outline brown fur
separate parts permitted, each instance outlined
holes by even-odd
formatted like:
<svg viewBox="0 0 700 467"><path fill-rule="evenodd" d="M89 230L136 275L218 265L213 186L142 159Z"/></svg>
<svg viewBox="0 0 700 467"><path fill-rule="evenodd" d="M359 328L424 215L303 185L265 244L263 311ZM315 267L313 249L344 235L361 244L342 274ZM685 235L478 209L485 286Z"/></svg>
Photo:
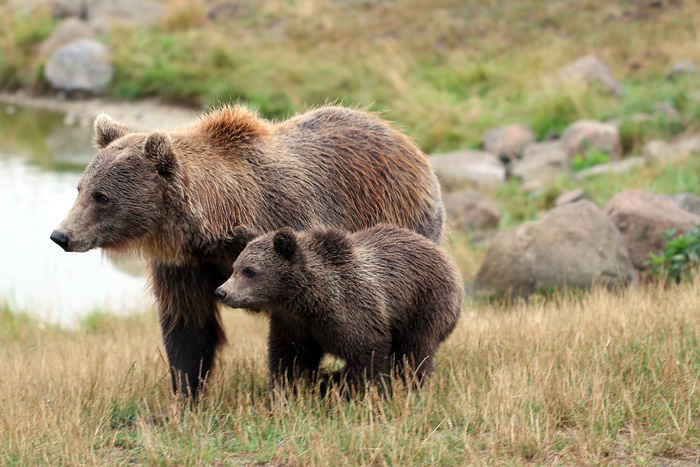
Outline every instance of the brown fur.
<svg viewBox="0 0 700 467"><path fill-rule="evenodd" d="M80 178L78 199L51 238L68 251L85 251L98 247L118 253L139 253L151 264L151 284L157 299L166 348L175 372L184 373L196 392L195 370L205 377L216 350L225 341L212 291L228 277L237 254L233 230L243 224L264 233L286 226L301 230L325 225L353 231L381 223L397 224L415 231L438 244L442 236L444 215L438 182L425 155L405 136L374 115L341 107L323 107L278 123L268 122L242 107L225 106L212 111L191 124L169 132L132 133L103 114L95 121L95 143L101 150ZM195 360L204 363L196 370Z"/></svg>
<svg viewBox="0 0 700 467"><path fill-rule="evenodd" d="M353 387L364 377L371 379L388 374L392 360L399 375L411 377L415 374L421 383L432 373L434 357L439 345L452 332L459 318L463 296L463 284L456 265L439 247L413 232L394 226L380 225L351 234L335 229L319 229L298 233L286 228L252 240L234 263L232 276L216 292L221 301L230 306L264 311L270 316L269 363L271 384L298 379L304 373L316 373L323 354L328 353L347 361L342 377ZM406 373L404 364L409 364L410 371ZM249 239L254 235L241 233Z"/></svg>

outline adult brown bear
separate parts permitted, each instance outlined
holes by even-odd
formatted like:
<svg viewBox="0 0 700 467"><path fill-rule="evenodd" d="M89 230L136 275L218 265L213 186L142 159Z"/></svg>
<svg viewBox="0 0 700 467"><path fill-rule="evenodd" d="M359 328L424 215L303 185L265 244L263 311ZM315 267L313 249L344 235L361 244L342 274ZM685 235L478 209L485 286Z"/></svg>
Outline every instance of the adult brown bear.
<svg viewBox="0 0 700 467"><path fill-rule="evenodd" d="M168 132L132 133L103 114L95 120L95 142L100 151L79 179L77 201L50 238L67 251L82 252L98 247L120 253L136 253L149 260L150 282L156 297L163 339L171 370L173 387L183 397L195 396L200 385L211 369L217 351L226 341L214 292L232 273L232 264L240 252L232 232L239 224L264 233L287 226L300 231L326 225L354 232L383 222L409 228L438 244L442 237L444 216L439 184L427 157L406 137L374 114L335 106L322 107L278 123L269 122L242 107L225 106L212 111L187 126Z"/></svg>

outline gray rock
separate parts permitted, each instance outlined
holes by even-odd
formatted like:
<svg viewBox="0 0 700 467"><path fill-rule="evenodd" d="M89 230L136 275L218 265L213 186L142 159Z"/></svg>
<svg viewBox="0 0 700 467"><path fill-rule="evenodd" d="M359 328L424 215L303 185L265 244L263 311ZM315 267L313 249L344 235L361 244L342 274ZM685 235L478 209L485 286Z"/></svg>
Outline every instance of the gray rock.
<svg viewBox="0 0 700 467"><path fill-rule="evenodd" d="M679 151L673 148L672 145L662 140L651 140L644 145L643 154L648 160L671 160L679 156Z"/></svg>
<svg viewBox="0 0 700 467"><path fill-rule="evenodd" d="M568 126L562 135L561 141L565 151L572 158L579 154L585 157L587 152L591 150L596 150L604 152L610 156L612 160L618 159L622 153L622 145L620 135L616 126L611 124L590 120L579 120Z"/></svg>
<svg viewBox="0 0 700 467"><path fill-rule="evenodd" d="M567 171L569 167L569 159L560 141L547 141L549 142L534 143L527 146L524 151L522 159L514 162L509 166L510 174L527 182L532 181L544 181L552 179Z"/></svg>
<svg viewBox="0 0 700 467"><path fill-rule="evenodd" d="M681 120L681 113L669 102L665 101L661 102L655 104L653 109L656 114L663 115L673 120Z"/></svg>
<svg viewBox="0 0 700 467"><path fill-rule="evenodd" d="M90 3L87 13L87 20L99 33L108 33L113 26L140 27L146 27L155 25L163 19L165 15L165 8L163 4L159 2L151 0L121 0L117 1L99 0Z"/></svg>
<svg viewBox="0 0 700 467"><path fill-rule="evenodd" d="M113 75L113 67L105 60L106 46L92 39L79 39L56 50L47 61L44 71L44 76L54 89L66 91L83 91L94 93L101 91L110 81Z"/></svg>
<svg viewBox="0 0 700 467"><path fill-rule="evenodd" d="M484 151L472 150L465 150L449 153L432 155L430 158L441 181L444 191L450 191L467 186L478 187L488 187L504 183L506 178L506 169L502 162L493 154Z"/></svg>
<svg viewBox="0 0 700 467"><path fill-rule="evenodd" d="M689 60L682 60L673 65L669 70L666 75L666 79L673 79L681 75L698 74L699 70L697 65L693 61Z"/></svg>
<svg viewBox="0 0 700 467"><path fill-rule="evenodd" d="M87 23L76 17L70 17L61 22L52 32L47 39L42 42L38 48L39 55L48 56L61 47L76 40L84 38L94 38L96 34L95 30Z"/></svg>
<svg viewBox="0 0 700 467"><path fill-rule="evenodd" d="M629 158L604 164L600 164L576 173L576 178L583 179L593 176L605 174L618 174L625 173L634 168L646 166L647 160L643 157L631 157Z"/></svg>
<svg viewBox="0 0 700 467"><path fill-rule="evenodd" d="M510 231L502 232L493 240L474 281L474 294L478 297L527 297L534 293L555 289L578 288L588 288L595 285L613 287L638 282L621 234L610 219L590 201L583 200L555 208L546 214L538 221L526 223Z"/></svg>
<svg viewBox="0 0 700 467"><path fill-rule="evenodd" d="M586 192L584 188L579 188L574 190L563 193L555 199L554 203L555 207L558 207L567 204L573 203L582 200L586 198Z"/></svg>
<svg viewBox="0 0 700 467"><path fill-rule="evenodd" d="M451 229L461 231L474 231L494 229L498 224L501 214L497 207L492 203L473 190L463 190L443 195L443 201L447 216L448 225Z"/></svg>
<svg viewBox="0 0 700 467"><path fill-rule="evenodd" d="M561 82L580 81L584 81L591 84L596 83L601 85L614 94L622 97L624 93L622 86L617 82L609 69L599 58L594 55L590 55L578 59L561 69L559 73L559 78Z"/></svg>
<svg viewBox="0 0 700 467"><path fill-rule="evenodd" d="M484 135L482 143L485 150L498 156L502 161L507 162L520 158L525 147L536 140L535 134L529 127L519 124L514 124L496 128L490 130Z"/></svg>
<svg viewBox="0 0 700 467"><path fill-rule="evenodd" d="M616 225L623 237L629 251L632 263L636 269L643 272L649 268L646 263L650 257L650 253L659 254L665 246L665 242L660 235L666 228L675 228L678 234L687 232L700 224L700 217L680 208L676 202L668 197L635 190L626 190L614 196L605 206L604 210Z"/></svg>
<svg viewBox="0 0 700 467"><path fill-rule="evenodd" d="M673 195L672 199L676 202L678 206L682 209L698 216L700 216L700 196L693 193L682 193Z"/></svg>

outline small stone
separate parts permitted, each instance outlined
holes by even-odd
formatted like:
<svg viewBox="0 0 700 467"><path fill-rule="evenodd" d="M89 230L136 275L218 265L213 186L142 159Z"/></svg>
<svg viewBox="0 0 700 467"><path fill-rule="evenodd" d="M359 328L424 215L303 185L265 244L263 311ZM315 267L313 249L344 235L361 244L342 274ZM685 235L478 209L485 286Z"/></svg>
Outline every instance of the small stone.
<svg viewBox="0 0 700 467"><path fill-rule="evenodd" d="M522 159L518 160L511 164L510 169L510 174L526 182L534 180L543 181L552 179L566 172L569 167L569 159L560 141L547 141L549 142L534 143L527 146L524 151Z"/></svg>
<svg viewBox="0 0 700 467"><path fill-rule="evenodd" d="M576 178L583 179L593 176L605 174L618 174L625 173L635 168L646 166L647 162L644 157L631 157L629 158L604 164L600 164L576 173Z"/></svg>
<svg viewBox="0 0 700 467"><path fill-rule="evenodd" d="M536 140L534 132L529 127L519 124L506 125L508 126L498 127L490 130L484 135L482 143L485 150L498 156L502 161L507 162L520 158L525 147Z"/></svg>
<svg viewBox="0 0 700 467"><path fill-rule="evenodd" d="M614 94L622 97L624 93L622 86L617 82L609 69L599 58L594 55L590 55L578 59L561 69L559 73L559 78L562 82L577 81L584 81L590 84L595 83L599 84Z"/></svg>
<svg viewBox="0 0 700 467"><path fill-rule="evenodd" d="M111 80L113 73L113 68L105 59L107 50L104 45L92 39L80 39L64 46L55 51L48 60L44 69L44 76L54 89L65 91L85 91L91 93L96 93L102 90Z"/></svg>
<svg viewBox="0 0 700 467"><path fill-rule="evenodd" d="M504 183L506 179L506 168L496 155L488 152L475 150L464 150L450 153L432 155L430 158L441 181L444 191L450 191L465 187L486 187L498 185Z"/></svg>
<svg viewBox="0 0 700 467"><path fill-rule="evenodd" d="M603 152L610 156L612 160L618 159L622 153L622 144L619 132L616 126L608 123L604 123L592 120L579 120L568 126L562 135L561 142L566 153L572 158L579 154L585 157L590 150L595 150Z"/></svg>
<svg viewBox="0 0 700 467"><path fill-rule="evenodd" d="M576 202L586 198L586 193L584 188L579 188L574 190L566 192L561 195L555 199L554 204L557 207L562 205Z"/></svg>
<svg viewBox="0 0 700 467"><path fill-rule="evenodd" d="M644 146L643 152L644 156L651 160L668 160L675 159L679 155L679 151L675 150L670 144L662 140L652 140L647 142Z"/></svg>
<svg viewBox="0 0 700 467"><path fill-rule="evenodd" d="M687 75L698 74L699 70L697 65L693 61L689 60L681 60L672 66L667 73L666 76L667 79L673 79L679 76L683 75Z"/></svg>
<svg viewBox="0 0 700 467"><path fill-rule="evenodd" d="M501 214L497 207L478 193L472 190L463 190L456 192L450 193L443 196L443 202L446 211L448 224L452 229L466 232L473 231L494 229L498 224Z"/></svg>

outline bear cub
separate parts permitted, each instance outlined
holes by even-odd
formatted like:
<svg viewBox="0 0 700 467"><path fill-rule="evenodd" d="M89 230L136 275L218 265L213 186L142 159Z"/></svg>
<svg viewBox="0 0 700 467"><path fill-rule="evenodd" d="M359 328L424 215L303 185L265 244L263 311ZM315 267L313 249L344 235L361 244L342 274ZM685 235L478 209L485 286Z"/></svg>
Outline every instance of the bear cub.
<svg viewBox="0 0 700 467"><path fill-rule="evenodd" d="M301 378L317 376L321 358L327 353L344 360L347 366L332 376L350 390L358 389L363 381L374 382L395 370L398 376L416 379L419 385L434 371L434 358L439 345L451 334L459 319L464 290L460 273L451 258L430 240L405 228L389 225L379 225L368 229L350 233L332 228L298 232L285 228L259 236L244 227L237 228L236 233L244 249L233 265L233 274L216 292L217 298L227 306L266 313L270 320L268 359L271 391L279 384L293 384Z"/></svg>

